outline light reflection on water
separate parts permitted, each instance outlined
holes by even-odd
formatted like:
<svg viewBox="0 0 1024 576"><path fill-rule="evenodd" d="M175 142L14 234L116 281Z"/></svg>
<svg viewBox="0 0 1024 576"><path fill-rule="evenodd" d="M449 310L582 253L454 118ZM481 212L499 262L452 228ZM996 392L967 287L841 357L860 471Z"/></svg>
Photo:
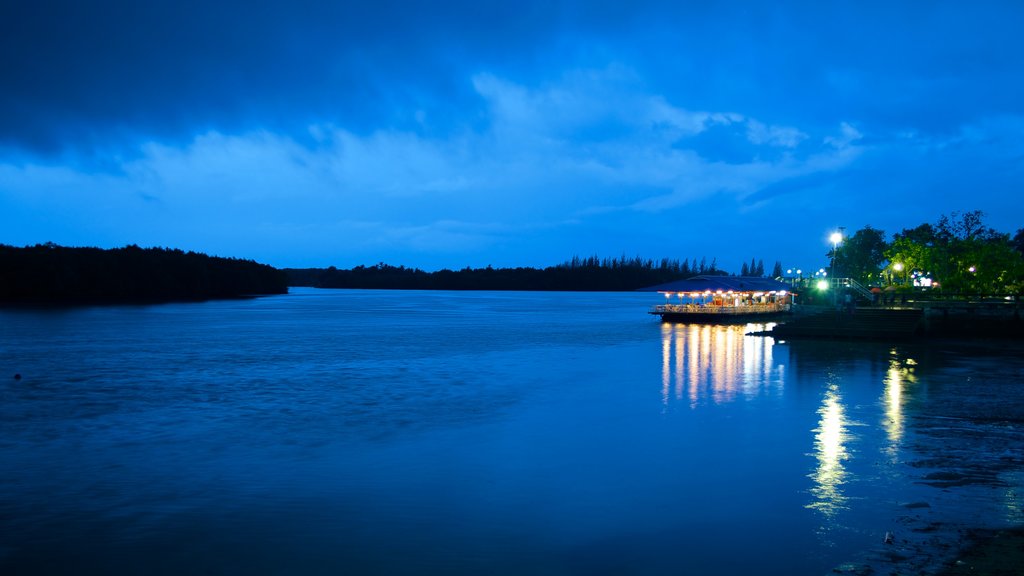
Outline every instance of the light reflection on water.
<svg viewBox="0 0 1024 576"><path fill-rule="evenodd" d="M888 453L893 459L898 458L904 433L904 423L903 406L905 389L912 386L917 380L913 369L917 362L911 358L906 358L902 360L897 357L898 353L894 349L885 380L885 388L883 392L883 404L885 408L883 423L887 433L889 442Z"/></svg>
<svg viewBox="0 0 1024 576"><path fill-rule="evenodd" d="M297 290L293 295L240 302L0 313L0 371L24 373L22 382L0 381L0 573L140 573L158 559L165 573L359 574L669 574L692 573L821 574L870 547L907 515L900 501L930 501L929 519L1021 521L1020 470L1001 471L999 489L937 488L921 483L950 445L955 456L986 451L961 441L999 437L998 450L1021 450L1018 430L999 421L987 428L945 414L970 391L985 390L967 380L991 373L992 385L1020 381L1024 361L1012 358L983 365L971 357L951 366L906 349L849 343L782 342L745 334L768 325L709 326L662 323L645 316L648 296L633 294L448 293ZM931 442L920 425L937 415L943 426ZM998 388L1001 407L1016 389ZM970 503L970 513L950 503L960 498Z"/></svg>
<svg viewBox="0 0 1024 576"><path fill-rule="evenodd" d="M814 430L814 442L817 467L811 475L815 485L811 492L815 499L808 507L819 511L829 518L834 517L838 512L846 507L847 498L843 493L842 487L847 477L847 472L844 463L849 457L846 444L850 437L844 408L838 385L834 382L828 383L822 404L818 411L820 418L818 425Z"/></svg>
<svg viewBox="0 0 1024 576"><path fill-rule="evenodd" d="M740 395L751 397L767 393L780 394L785 378L785 365L776 362L773 356L774 339L756 336L746 336L747 333L769 330L774 324L721 325L662 323L662 401L666 406L671 401L687 401L690 408L697 408L701 402L726 403L734 400Z"/></svg>

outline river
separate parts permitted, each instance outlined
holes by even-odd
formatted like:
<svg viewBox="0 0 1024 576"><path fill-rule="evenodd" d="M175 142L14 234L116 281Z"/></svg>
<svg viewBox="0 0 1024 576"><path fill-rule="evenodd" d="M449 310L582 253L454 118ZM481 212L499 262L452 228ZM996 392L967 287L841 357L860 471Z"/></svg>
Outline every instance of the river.
<svg viewBox="0 0 1024 576"><path fill-rule="evenodd" d="M933 570L954 556L964 528L1024 525L1024 359L1019 351L962 343L905 344L792 341L744 335L765 325L717 326L663 324L645 313L658 295L631 293L446 292L293 289L287 296L187 304L0 310L0 574L755 574L804 575L891 569Z"/></svg>

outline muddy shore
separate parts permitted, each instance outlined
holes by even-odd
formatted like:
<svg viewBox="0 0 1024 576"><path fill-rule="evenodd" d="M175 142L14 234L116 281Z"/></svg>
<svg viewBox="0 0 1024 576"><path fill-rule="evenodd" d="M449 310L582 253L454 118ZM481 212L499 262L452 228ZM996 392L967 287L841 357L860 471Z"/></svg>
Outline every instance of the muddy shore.
<svg viewBox="0 0 1024 576"><path fill-rule="evenodd" d="M1021 341L991 339L935 339L911 345L920 361L916 369L945 374L942 379L933 379L927 392L905 406L913 423L915 460L904 462L915 485L933 488L926 500L899 503L901 509L875 547L860 558L832 570L837 574L947 576L984 575L1024 575L1024 366Z"/></svg>
<svg viewBox="0 0 1024 576"><path fill-rule="evenodd" d="M960 552L959 557L938 573L938 576L1007 576L1024 574L1024 528L994 531L976 531L968 534L966 538L967 546Z"/></svg>

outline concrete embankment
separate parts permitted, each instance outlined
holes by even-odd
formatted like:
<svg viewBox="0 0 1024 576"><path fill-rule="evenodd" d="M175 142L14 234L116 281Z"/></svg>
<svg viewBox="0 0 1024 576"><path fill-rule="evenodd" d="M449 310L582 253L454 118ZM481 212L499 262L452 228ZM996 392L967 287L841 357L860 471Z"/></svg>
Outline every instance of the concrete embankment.
<svg viewBox="0 0 1024 576"><path fill-rule="evenodd" d="M805 308L783 323L776 326L767 334L777 338L825 338L848 339L891 340L928 337L947 338L1001 338L1024 339L1024 324L1016 307L989 308L974 306L936 305L932 306L889 308L859 308L853 311L839 311L827 308Z"/></svg>

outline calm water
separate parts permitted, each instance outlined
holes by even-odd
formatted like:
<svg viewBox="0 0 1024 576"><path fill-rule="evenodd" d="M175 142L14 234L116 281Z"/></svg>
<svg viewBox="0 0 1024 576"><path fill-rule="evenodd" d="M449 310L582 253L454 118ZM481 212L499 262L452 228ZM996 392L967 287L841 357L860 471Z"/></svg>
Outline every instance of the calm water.
<svg viewBox="0 0 1024 576"><path fill-rule="evenodd" d="M664 325L645 313L652 295L293 290L290 295L245 301L74 309L0 311L0 573L7 574L788 574L824 574L842 563L868 561L889 530L905 545L925 543L934 551L959 527L1021 524L1024 442L1020 422L1024 361L1017 355L947 348L924 350L886 345L792 342L743 335L754 327Z"/></svg>

